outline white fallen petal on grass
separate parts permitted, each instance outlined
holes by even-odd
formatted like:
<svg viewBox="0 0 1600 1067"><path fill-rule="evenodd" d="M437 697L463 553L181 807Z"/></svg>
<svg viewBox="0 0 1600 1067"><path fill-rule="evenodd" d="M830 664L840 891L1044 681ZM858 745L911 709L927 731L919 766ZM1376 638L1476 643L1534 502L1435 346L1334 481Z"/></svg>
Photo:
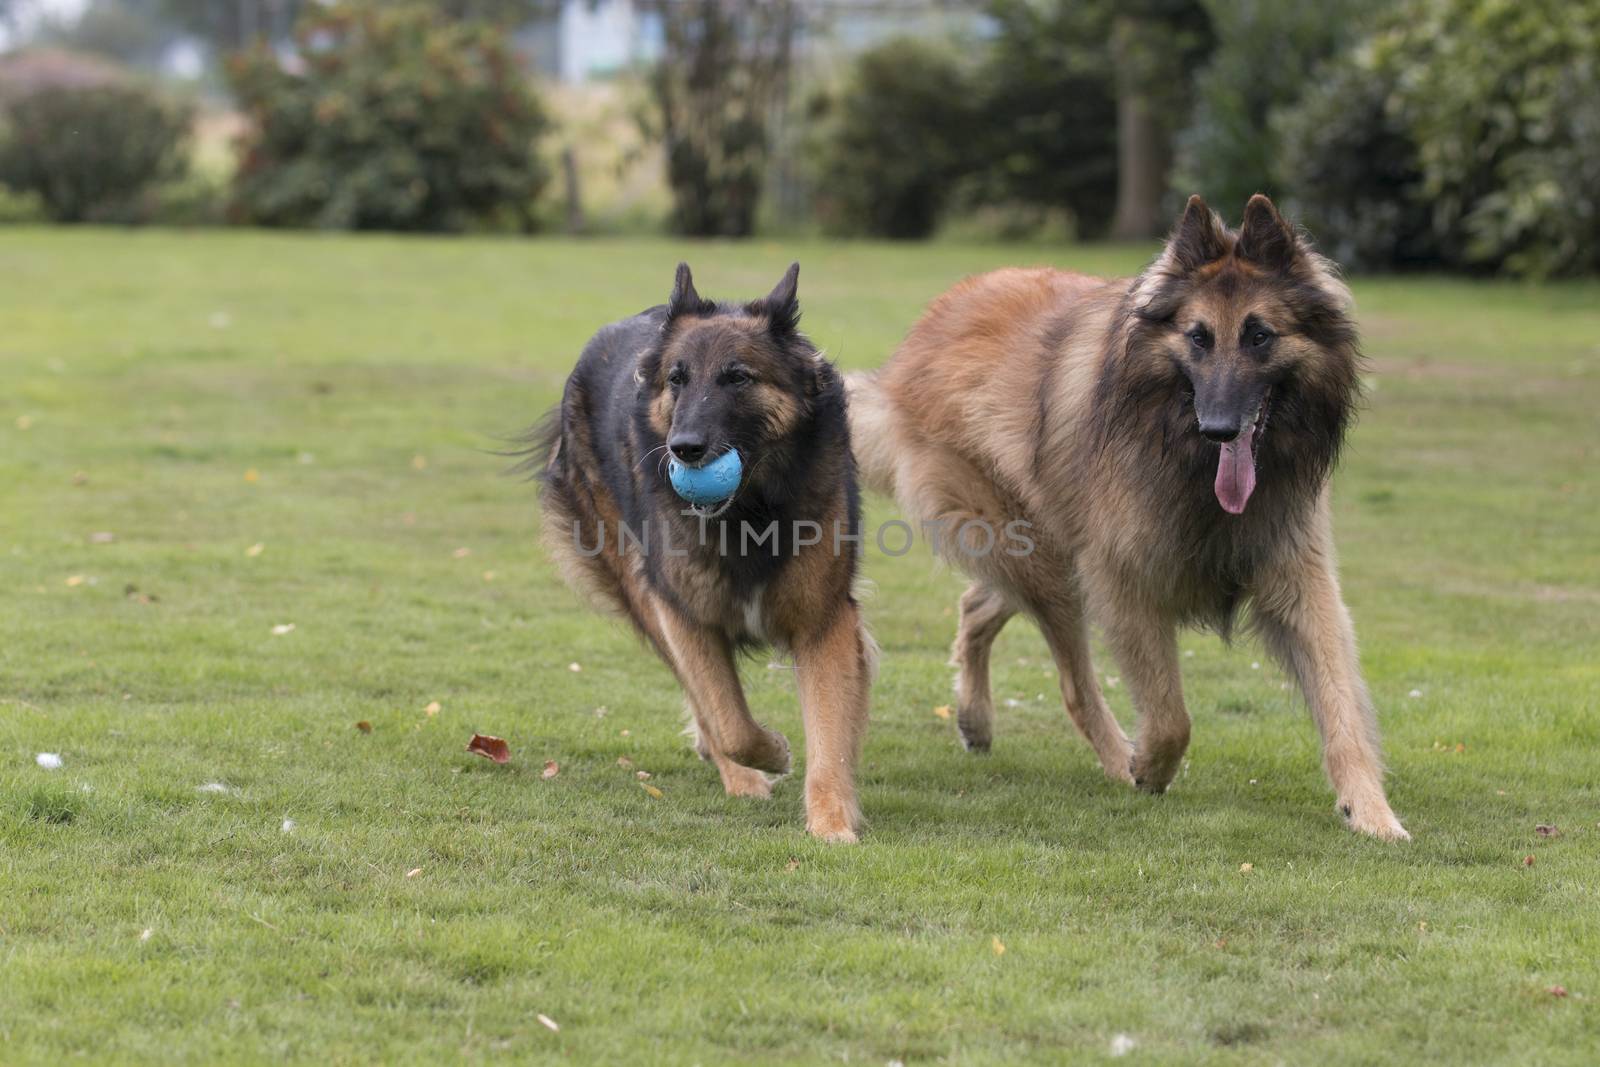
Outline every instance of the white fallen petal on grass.
<svg viewBox="0 0 1600 1067"><path fill-rule="evenodd" d="M287 834L293 832L296 827L295 821L291 818L286 818L282 821L280 829L282 833Z"/></svg>
<svg viewBox="0 0 1600 1067"><path fill-rule="evenodd" d="M1419 689L1413 689L1409 691L1408 696L1413 699L1422 697L1422 691Z"/></svg>
<svg viewBox="0 0 1600 1067"><path fill-rule="evenodd" d="M196 792L211 794L228 794L234 791L231 787L221 782L213 781L196 786Z"/></svg>
<svg viewBox="0 0 1600 1067"><path fill-rule="evenodd" d="M274 625L271 631L274 636L281 636L291 633L296 629L296 625L292 623Z"/></svg>
<svg viewBox="0 0 1600 1067"><path fill-rule="evenodd" d="M1110 1044L1110 1055L1114 1057L1121 1057L1126 1055L1136 1047L1137 1043L1132 1037L1124 1033L1118 1033L1113 1038Z"/></svg>
<svg viewBox="0 0 1600 1067"><path fill-rule="evenodd" d="M63 766L63 759L58 753L44 752L36 754L36 763L39 767L50 770L59 769Z"/></svg>
<svg viewBox="0 0 1600 1067"><path fill-rule="evenodd" d="M553 1032L559 1032L560 1028L556 1022L542 1012L535 1016L540 1023Z"/></svg>

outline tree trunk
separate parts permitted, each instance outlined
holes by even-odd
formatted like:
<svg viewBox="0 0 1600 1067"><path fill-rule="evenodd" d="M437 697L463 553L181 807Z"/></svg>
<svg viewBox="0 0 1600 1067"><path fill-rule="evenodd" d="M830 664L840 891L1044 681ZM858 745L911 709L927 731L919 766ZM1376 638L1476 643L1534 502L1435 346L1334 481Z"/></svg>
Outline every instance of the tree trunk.
<svg viewBox="0 0 1600 1067"><path fill-rule="evenodd" d="M581 234L587 227L582 202L580 178L574 149L570 145L564 148L561 157L566 215L566 229L569 234Z"/></svg>
<svg viewBox="0 0 1600 1067"><path fill-rule="evenodd" d="M1152 43L1136 19L1119 16L1113 27L1111 43L1117 71L1116 78L1118 143L1118 179L1117 198L1110 235L1114 240L1140 240L1159 236L1164 232L1166 220L1161 206L1173 157L1171 123L1159 113L1149 90L1149 62Z"/></svg>

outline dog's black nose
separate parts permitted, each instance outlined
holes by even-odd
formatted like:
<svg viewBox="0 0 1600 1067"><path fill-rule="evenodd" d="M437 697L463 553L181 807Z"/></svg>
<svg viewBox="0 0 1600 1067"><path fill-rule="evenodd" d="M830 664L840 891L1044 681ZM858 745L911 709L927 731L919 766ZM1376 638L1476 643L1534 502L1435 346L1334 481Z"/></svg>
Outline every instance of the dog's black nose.
<svg viewBox="0 0 1600 1067"><path fill-rule="evenodd" d="M1225 443L1234 439L1239 435L1239 427L1237 422L1227 423L1220 421L1210 421L1202 419L1200 423L1200 433L1212 442Z"/></svg>
<svg viewBox="0 0 1600 1067"><path fill-rule="evenodd" d="M698 463L706 455L706 443L703 436L689 433L674 434L668 441L668 447L673 456L681 462L687 464Z"/></svg>

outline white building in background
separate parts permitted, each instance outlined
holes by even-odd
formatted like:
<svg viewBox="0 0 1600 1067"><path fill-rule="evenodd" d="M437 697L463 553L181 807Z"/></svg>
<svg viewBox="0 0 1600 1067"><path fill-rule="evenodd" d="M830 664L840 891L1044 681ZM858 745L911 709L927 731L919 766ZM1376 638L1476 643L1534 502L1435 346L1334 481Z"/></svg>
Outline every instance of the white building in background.
<svg viewBox="0 0 1600 1067"><path fill-rule="evenodd" d="M655 59L662 49L662 26L658 15L638 11L631 0L566 0L561 10L557 27L557 74L564 83L575 84L615 74Z"/></svg>
<svg viewBox="0 0 1600 1067"><path fill-rule="evenodd" d="M70 22L81 16L90 0L16 0L11 6L11 22L0 18L0 51L4 51L16 43L27 39L45 18Z"/></svg>
<svg viewBox="0 0 1600 1067"><path fill-rule="evenodd" d="M538 72L568 84L581 84L647 65L660 57L665 42L660 14L630 0L564 0L558 15L526 26L517 36L520 46ZM975 5L957 0L792 0L803 16L800 49L834 48L848 55L899 35L969 36L985 32L986 20Z"/></svg>

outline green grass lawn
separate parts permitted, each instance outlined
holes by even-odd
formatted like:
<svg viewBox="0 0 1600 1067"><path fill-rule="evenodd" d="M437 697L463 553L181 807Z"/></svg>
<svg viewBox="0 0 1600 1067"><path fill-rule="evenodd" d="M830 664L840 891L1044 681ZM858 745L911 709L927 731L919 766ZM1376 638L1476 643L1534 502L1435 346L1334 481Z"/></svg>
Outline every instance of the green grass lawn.
<svg viewBox="0 0 1600 1067"><path fill-rule="evenodd" d="M453 1057L627 1064L1091 1062L1133 1041L1123 1063L1596 1063L1600 1043L1600 284L1540 288L1431 279L1357 280L1371 396L1334 487L1344 580L1385 733L1392 803L1416 840L1388 847L1341 828L1307 713L1257 647L1184 635L1194 746L1171 793L1154 799L1108 782L1064 716L1038 631L1016 622L996 647L999 730L992 757L967 756L935 708L951 701L946 657L961 580L926 555L868 559L868 616L884 650L861 780L869 831L859 847L822 847L805 837L798 777L765 802L731 800L684 744L676 686L623 628L583 610L539 552L534 491L486 451L547 408L592 329L664 298L680 256L710 296L758 296L798 257L807 331L847 368L877 365L928 299L965 273L1010 262L1052 262L1104 273L1136 270L1144 249L462 240L8 230L0 241L0 1062L434 1062ZM758 656L745 672L757 716L801 740L792 676ZM498 767L462 751L474 730L506 736L516 758ZM1114 709L1131 724L1126 691L1106 677Z"/></svg>

